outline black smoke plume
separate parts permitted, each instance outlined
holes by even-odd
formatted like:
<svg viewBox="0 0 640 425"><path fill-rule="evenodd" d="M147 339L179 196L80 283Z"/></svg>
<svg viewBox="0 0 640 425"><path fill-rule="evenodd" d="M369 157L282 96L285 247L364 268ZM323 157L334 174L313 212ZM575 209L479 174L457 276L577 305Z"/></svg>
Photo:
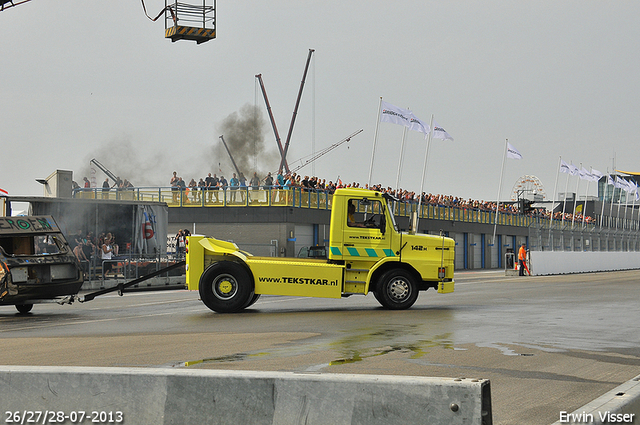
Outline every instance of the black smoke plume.
<svg viewBox="0 0 640 425"><path fill-rule="evenodd" d="M229 115L220 124L219 129L239 170L249 180L255 171L262 179L270 171L276 171L279 165L279 156L274 142L272 148L268 147L269 143L264 140L268 126L261 109L253 105L245 104L240 110ZM213 152L215 157L219 158L220 168L227 179L236 171L221 139L214 146ZM270 142L274 139L269 138Z"/></svg>

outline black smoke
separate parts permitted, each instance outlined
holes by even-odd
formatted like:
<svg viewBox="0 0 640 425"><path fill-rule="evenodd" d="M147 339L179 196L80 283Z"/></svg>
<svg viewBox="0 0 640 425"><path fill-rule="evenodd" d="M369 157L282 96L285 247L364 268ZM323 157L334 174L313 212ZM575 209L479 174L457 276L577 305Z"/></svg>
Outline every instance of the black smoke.
<svg viewBox="0 0 640 425"><path fill-rule="evenodd" d="M255 171L263 179L268 171L276 171L279 165L279 154L273 137L266 139L268 125L260 108L246 103L240 110L229 115L221 121L219 129L238 168L249 180ZM227 179L236 171L222 141L220 138L214 146L213 152L214 158L219 158L220 168Z"/></svg>
<svg viewBox="0 0 640 425"><path fill-rule="evenodd" d="M96 187L101 187L107 175L96 166L89 161L94 158L117 177L128 180L136 187L169 187L173 170L188 184L192 177L197 183L200 178L205 178L208 173L222 175L229 179L235 170L219 136L223 136L239 169L245 176L248 182L256 171L262 180L269 171L273 172L279 168L280 156L273 135L268 136L269 127L261 108L246 103L240 110L230 114L219 123L215 131L210 131L211 139L196 141L188 137L168 148L162 144L144 143L126 134L112 137L90 151L84 158L81 166L74 170L74 180L83 187L83 177L94 178ZM116 182L109 178L111 186Z"/></svg>

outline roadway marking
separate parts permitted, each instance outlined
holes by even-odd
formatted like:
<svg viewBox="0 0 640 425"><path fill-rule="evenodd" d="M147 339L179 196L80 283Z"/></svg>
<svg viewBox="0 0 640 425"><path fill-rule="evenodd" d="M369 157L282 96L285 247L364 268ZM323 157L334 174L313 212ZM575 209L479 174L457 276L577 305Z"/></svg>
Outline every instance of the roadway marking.
<svg viewBox="0 0 640 425"><path fill-rule="evenodd" d="M76 321L73 320L69 322L58 323L60 322L37 325L23 327L19 327L11 329L0 329L0 333L7 332L12 332L16 331L38 329L49 328L57 326L64 326L96 323L114 321L125 319L134 319L141 318L156 317L170 315L175 314L175 312L166 312L162 313L158 313L142 315L121 316L114 318L97 319L87 320L82 320Z"/></svg>
<svg viewBox="0 0 640 425"><path fill-rule="evenodd" d="M115 318L111 318L84 320L81 318L73 318L66 322L54 322L48 318L44 323L35 324L31 326L25 326L8 329L0 329L0 333L15 332L38 329L51 328L58 326L66 326L114 321L131 319L166 316L176 312L164 312L142 315L119 316ZM175 301L166 301L138 304L127 306L116 307L117 308L125 308L157 305L186 302L195 300L179 300ZM309 297L300 297L294 298L284 297L281 299L266 301L259 301L255 304L267 304L287 302L299 300L309 299ZM201 308L187 310L189 312L200 312L204 311L209 312L211 311L203 305ZM99 310L112 309L115 307L105 307L89 309L92 310Z"/></svg>

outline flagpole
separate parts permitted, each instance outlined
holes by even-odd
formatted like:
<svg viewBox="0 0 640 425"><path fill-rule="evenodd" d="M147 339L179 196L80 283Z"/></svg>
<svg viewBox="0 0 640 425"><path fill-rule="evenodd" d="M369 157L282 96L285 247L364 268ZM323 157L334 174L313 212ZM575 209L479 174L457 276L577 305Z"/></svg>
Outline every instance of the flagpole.
<svg viewBox="0 0 640 425"><path fill-rule="evenodd" d="M491 243L495 244L495 240L498 218L499 213L500 197L501 189L502 185L503 175L504 168L508 143L508 139L505 139L505 146L503 154L503 159L501 169L499 187L497 196L496 207L496 212L494 224L494 228L493 235Z"/></svg>
<svg viewBox="0 0 640 425"><path fill-rule="evenodd" d="M586 215L585 213L586 209L586 205L588 194L589 185L591 180L587 179L587 187L585 193L585 199L583 204L582 213L583 217L582 218L582 227L584 228L585 217ZM590 177L593 170L592 166L591 168L590 166Z"/></svg>
<svg viewBox="0 0 640 425"><path fill-rule="evenodd" d="M627 212L628 210L628 205L629 191L625 189L626 194L625 197L625 212L623 220L623 230L624 230L626 223ZM629 189L628 183L627 185L627 189Z"/></svg>
<svg viewBox="0 0 640 425"><path fill-rule="evenodd" d="M403 134L402 138L400 155L398 164L398 168L395 189L396 187L396 193L399 193L399 184L401 173L402 166L405 147L406 134L407 134L408 129L405 125L403 128Z"/></svg>
<svg viewBox="0 0 640 425"><path fill-rule="evenodd" d="M619 223L620 209L621 205L621 201L622 187L620 187L620 195L618 201L618 205L616 223L616 229L618 229ZM616 174L616 179L618 182L618 184L620 184L619 181Z"/></svg>
<svg viewBox="0 0 640 425"><path fill-rule="evenodd" d="M569 173L568 172L567 179L565 186L565 189L563 202L562 219L562 226L564 223L565 214L566 208L566 200L568 187L569 179L571 174ZM564 251L564 246L563 249Z"/></svg>
<svg viewBox="0 0 640 425"><path fill-rule="evenodd" d="M608 179L607 179L604 190L603 195L601 212L600 227L600 231L602 228L604 214L604 210L606 195L607 189L609 185L608 183Z"/></svg>
<svg viewBox="0 0 640 425"><path fill-rule="evenodd" d="M636 228L638 229L636 232L636 242L638 238L638 233L640 230L640 210L639 208L639 212L638 223L637 221ZM635 200L636 199L640 199L640 197L637 192L638 188L637 183L636 184L634 180L634 184L636 185L636 194L634 198L634 202ZM633 221L633 217L632 215L632 219Z"/></svg>
<svg viewBox="0 0 640 425"><path fill-rule="evenodd" d="M576 207L577 205L578 191L580 179L580 176L577 180L576 189L576 191L574 195L574 202L572 218L572 230L573 228L575 223ZM580 163L580 169L582 169L582 163ZM579 172L581 171L578 171L578 175L579 177Z"/></svg>
<svg viewBox="0 0 640 425"><path fill-rule="evenodd" d="M615 194L615 190L616 188L614 183L613 185L613 189L611 201L610 208L610 216L612 219L613 210L613 206ZM617 227L617 222L616 224L616 229ZM614 181L613 178L612 181ZM608 226L611 227L611 225Z"/></svg>
<svg viewBox="0 0 640 425"><path fill-rule="evenodd" d="M552 199L551 218L549 232L549 243L551 247L552 252L553 251L552 234L552 227L554 215L554 205L555 201L554 201L556 193L557 193L557 189L559 174L561 163L561 157L560 155L558 165L555 182L554 186L554 190Z"/></svg>
<svg viewBox="0 0 640 425"><path fill-rule="evenodd" d="M417 215L415 232L417 233L419 220L420 219L422 199L423 189L427 167L428 155L429 155L430 143L432 138L433 130L433 113L430 120L429 132L425 152L425 157L423 167L421 182L419 196L418 211Z"/></svg>
<svg viewBox="0 0 640 425"><path fill-rule="evenodd" d="M631 212L632 212L630 221L631 223L630 227L632 228L636 226L632 225L634 224L635 207L635 203L638 198L638 188L637 184L634 179L633 183L634 187L634 197L632 205L632 209ZM636 234L637 236L637 231Z"/></svg>
<svg viewBox="0 0 640 425"><path fill-rule="evenodd" d="M624 216L622 224L622 228L623 232L622 237L622 241L624 244L625 229L626 223L626 219L628 207L628 195L629 193L628 188L629 190L628 184L625 183L626 188L624 189L626 193L625 198L625 205ZM625 178L622 180L626 182Z"/></svg>
<svg viewBox="0 0 640 425"><path fill-rule="evenodd" d="M374 141L372 151L370 167L368 179L368 185L370 189L371 187L372 172L374 161L374 159L377 141L378 136L378 132L380 120L381 109L382 97L380 97L379 101L378 114L376 124L374 137Z"/></svg>

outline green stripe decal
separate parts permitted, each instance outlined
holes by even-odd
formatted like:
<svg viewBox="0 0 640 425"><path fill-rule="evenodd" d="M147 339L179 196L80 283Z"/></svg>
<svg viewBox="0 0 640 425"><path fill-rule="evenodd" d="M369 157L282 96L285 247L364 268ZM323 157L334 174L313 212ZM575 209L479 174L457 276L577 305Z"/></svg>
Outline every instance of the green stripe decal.
<svg viewBox="0 0 640 425"><path fill-rule="evenodd" d="M349 253L349 255L354 256L360 256L360 255L357 249L352 247L348 247L347 249Z"/></svg>
<svg viewBox="0 0 640 425"><path fill-rule="evenodd" d="M339 247L330 247L330 251L332 255L336 256L340 256L344 255L348 256L361 257L377 258L384 257L394 257L395 255L392 249L387 249L362 248L350 247L346 247L346 252L343 253Z"/></svg>

